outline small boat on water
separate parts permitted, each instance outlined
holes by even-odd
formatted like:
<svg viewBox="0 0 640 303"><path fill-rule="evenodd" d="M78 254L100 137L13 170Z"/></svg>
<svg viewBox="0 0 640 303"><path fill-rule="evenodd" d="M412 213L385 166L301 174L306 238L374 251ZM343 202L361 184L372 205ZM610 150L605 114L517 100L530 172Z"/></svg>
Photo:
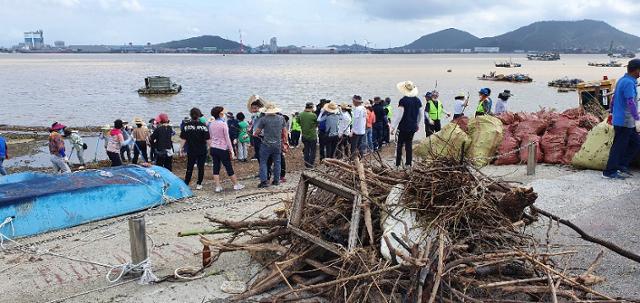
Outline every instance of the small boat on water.
<svg viewBox="0 0 640 303"><path fill-rule="evenodd" d="M182 86L172 82L169 77L157 76L145 78L145 87L139 89L138 93L142 95L161 95L176 94L181 92Z"/></svg>
<svg viewBox="0 0 640 303"><path fill-rule="evenodd" d="M519 63L515 63L510 60L508 61L494 63L495 67L502 68L517 68L523 66Z"/></svg>
<svg viewBox="0 0 640 303"><path fill-rule="evenodd" d="M529 60L538 61L555 61L560 60L560 55L559 53L551 52L545 52L543 53L532 53L527 55L527 59Z"/></svg>
<svg viewBox="0 0 640 303"><path fill-rule="evenodd" d="M19 173L0 177L0 223L10 218L11 222L1 227L0 232L10 238L16 238L30 236L136 212L177 200L192 196L190 188L180 179L164 168L155 166L147 167L129 165L118 167L84 171L71 174L52 174L32 172Z"/></svg>
<svg viewBox="0 0 640 303"><path fill-rule="evenodd" d="M554 87L559 88L558 92L562 92L560 90L561 87L564 90L574 90L576 89L578 84L585 82L581 79L576 79L578 78L570 79L566 77L564 78L558 79L548 82L548 86L550 87Z"/></svg>
<svg viewBox="0 0 640 303"><path fill-rule="evenodd" d="M619 62L614 60L612 60L606 63L592 62L588 62L588 66L599 67L622 67L622 63Z"/></svg>
<svg viewBox="0 0 640 303"><path fill-rule="evenodd" d="M513 82L516 83L528 83L533 81L533 79L527 75L525 74L509 74L511 75L496 74L496 72L492 72L487 75L485 74L481 75L483 76L477 77L478 80L491 81Z"/></svg>

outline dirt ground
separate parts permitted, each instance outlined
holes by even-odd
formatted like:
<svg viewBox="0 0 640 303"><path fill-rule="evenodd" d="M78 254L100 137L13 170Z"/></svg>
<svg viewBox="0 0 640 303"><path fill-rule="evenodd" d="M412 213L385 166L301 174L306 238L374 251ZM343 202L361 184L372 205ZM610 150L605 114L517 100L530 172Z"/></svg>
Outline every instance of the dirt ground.
<svg viewBox="0 0 640 303"><path fill-rule="evenodd" d="M127 216L123 216L17 241L38 253L26 253L17 249L1 250L0 255L1 302L222 302L231 295L221 289L230 283L247 285L262 268L245 253L226 253L207 270L204 278L192 281L184 280L148 285L137 285L137 278L127 277L115 283L108 283L105 277L110 267L130 261ZM273 217L275 209L283 206L283 201L292 199L302 166L299 160L301 149L294 149L288 157L288 181L280 186L257 190L257 163L235 163L236 169L247 189L233 192L227 182L224 193L216 194L212 191L210 166L206 171L205 190L195 192L194 197L145 212L151 263L155 274L159 277L171 276L179 268L200 266L202 246L196 237L177 237L178 232L213 227L204 214L227 219L243 219L251 215L263 218ZM616 183L602 179L597 171L577 171L563 167L541 165L534 176L526 176L524 166L490 166L482 169L487 174L533 187L539 193L538 206L573 221L589 232L636 252L640 251L640 237L637 217L640 212L640 171L634 178ZM597 288L619 296L640 298L640 268L633 262L606 251L605 258L596 273L607 278L608 282ZM576 234L565 228L553 228L554 243L569 245L584 252L571 261L579 268L587 267L601 248L578 239ZM546 232L547 224L543 221L531 231L542 237ZM176 163L175 174L182 176L185 164ZM222 239L229 235L219 234L206 237ZM387 158L394 152L385 149L384 153ZM4 241L7 248L14 246Z"/></svg>

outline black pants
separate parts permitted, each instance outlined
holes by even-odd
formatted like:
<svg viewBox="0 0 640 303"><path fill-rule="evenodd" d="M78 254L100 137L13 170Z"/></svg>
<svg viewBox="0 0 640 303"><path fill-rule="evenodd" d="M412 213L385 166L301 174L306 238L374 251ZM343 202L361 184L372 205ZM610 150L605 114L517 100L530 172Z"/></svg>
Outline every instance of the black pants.
<svg viewBox="0 0 640 303"><path fill-rule="evenodd" d="M316 157L317 141L318 140L312 139L314 140L309 140L302 138L302 143L304 144L303 151L303 156L306 169L307 168L311 168L314 166Z"/></svg>
<svg viewBox="0 0 640 303"><path fill-rule="evenodd" d="M258 137L252 137L252 144L254 148L254 154L253 158L258 160L259 162L260 158L260 149L262 142L262 138Z"/></svg>
<svg viewBox="0 0 640 303"><path fill-rule="evenodd" d="M111 162L111 167L121 166L122 165L122 161L119 153L107 151L107 155Z"/></svg>
<svg viewBox="0 0 640 303"><path fill-rule="evenodd" d="M348 158L351 154L350 152L350 148L351 144L350 137L346 136L343 135L342 137L338 139L337 147L335 153L334 152L334 157L338 159L344 158Z"/></svg>
<svg viewBox="0 0 640 303"><path fill-rule="evenodd" d="M326 133L322 131L318 131L318 136L319 150L319 154L320 160L324 159L326 156L326 145L327 137Z"/></svg>
<svg viewBox="0 0 640 303"><path fill-rule="evenodd" d="M366 140L366 135L358 135L354 134L351 138L351 148L352 156L356 156L357 155L361 157L364 155L367 147Z"/></svg>
<svg viewBox="0 0 640 303"><path fill-rule="evenodd" d="M285 154L281 152L281 164L280 177L281 179L286 177L286 163ZM271 174L273 167L273 157L269 157L268 162L267 160L268 171L268 175L267 180L271 179ZM281 180L276 180L279 181Z"/></svg>
<svg viewBox="0 0 640 303"><path fill-rule="evenodd" d="M632 162L638 154L640 150L640 135L636 132L635 128L630 128L618 126L614 126L614 138L612 146L611 146L608 160L606 168L603 173L605 176L609 176L613 174L618 170L627 170Z"/></svg>
<svg viewBox="0 0 640 303"><path fill-rule="evenodd" d="M120 152L120 156L123 162L125 159L125 155L126 153L126 158L129 162L130 161L132 160L131 155L130 145L125 145L121 147Z"/></svg>
<svg viewBox="0 0 640 303"><path fill-rule="evenodd" d="M385 123L384 122L383 135L383 143L387 143L386 144L390 143L390 129L389 122Z"/></svg>
<svg viewBox="0 0 640 303"><path fill-rule="evenodd" d="M295 146L294 147L299 145L299 141L301 134L301 132L299 131L292 131L291 133L290 144L291 146Z"/></svg>
<svg viewBox="0 0 640 303"><path fill-rule="evenodd" d="M416 132L399 131L398 135L396 153L396 166L400 166L402 163L402 150L404 146L406 155L405 166L410 166L412 163L412 146L413 138Z"/></svg>
<svg viewBox="0 0 640 303"><path fill-rule="evenodd" d="M334 158L335 156L339 140L339 136L328 136L326 140L326 144L327 148L326 149L326 158Z"/></svg>
<svg viewBox="0 0 640 303"><path fill-rule="evenodd" d="M453 120L457 119L464 116L464 114L454 114L453 116Z"/></svg>
<svg viewBox="0 0 640 303"><path fill-rule="evenodd" d="M425 132L427 137L441 130L441 120L434 120L432 121L433 123L432 124L426 123L425 126Z"/></svg>
<svg viewBox="0 0 640 303"><path fill-rule="evenodd" d="M156 150L156 165L162 167L166 168L167 170L172 171L172 156L169 156L165 153L167 152L159 153Z"/></svg>
<svg viewBox="0 0 640 303"><path fill-rule="evenodd" d="M234 175L233 167L231 161L230 150L225 150L214 148L210 148L210 152L213 162L213 175L220 175L221 166L224 166L228 176L230 177Z"/></svg>
<svg viewBox="0 0 640 303"><path fill-rule="evenodd" d="M134 147L134 156L132 162L133 164L137 164L138 162L139 157L141 154L144 161L144 162L148 162L147 147L146 141L136 141Z"/></svg>
<svg viewBox="0 0 640 303"><path fill-rule="evenodd" d="M198 175L197 184L200 185L202 184L205 172L204 170L205 162L207 158L207 154L195 155L187 153L187 164L185 177L184 181L188 186L192 177L193 169L194 165L197 165L198 171Z"/></svg>
<svg viewBox="0 0 640 303"><path fill-rule="evenodd" d="M384 130L385 126L386 125L382 122L376 122L373 126L373 144L374 150L377 150L381 148L385 138Z"/></svg>

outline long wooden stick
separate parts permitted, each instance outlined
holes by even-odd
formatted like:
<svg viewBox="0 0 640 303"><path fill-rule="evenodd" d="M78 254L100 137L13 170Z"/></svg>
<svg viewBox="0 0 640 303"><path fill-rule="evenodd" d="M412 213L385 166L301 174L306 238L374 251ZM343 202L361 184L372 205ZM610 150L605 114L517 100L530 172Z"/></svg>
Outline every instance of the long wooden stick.
<svg viewBox="0 0 640 303"><path fill-rule="evenodd" d="M442 230L439 234L439 239L438 262L437 272L434 284L428 303L432 303L435 302L436 297L440 284L444 266L444 233Z"/></svg>
<svg viewBox="0 0 640 303"><path fill-rule="evenodd" d="M533 211L545 216L562 224L572 229L579 234L581 238L589 242L595 243L605 247L610 250L618 254L636 262L640 263L640 255L634 253L618 246L617 245L599 238L594 237L588 234L571 222L545 211L538 208L534 206L529 206Z"/></svg>
<svg viewBox="0 0 640 303"><path fill-rule="evenodd" d="M363 195L363 200L364 218L365 224L370 240L370 246L375 244L374 240L372 218L371 209L369 199L369 193L367 185L365 176L364 167L360 161L358 157L355 157L355 163L357 168L358 174L360 181L360 185Z"/></svg>

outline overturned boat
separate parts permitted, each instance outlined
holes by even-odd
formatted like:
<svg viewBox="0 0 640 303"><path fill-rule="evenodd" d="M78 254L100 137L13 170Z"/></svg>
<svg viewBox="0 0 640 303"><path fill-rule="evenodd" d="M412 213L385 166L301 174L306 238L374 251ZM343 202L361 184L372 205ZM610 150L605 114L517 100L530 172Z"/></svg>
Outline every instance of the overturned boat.
<svg viewBox="0 0 640 303"><path fill-rule="evenodd" d="M172 82L169 77L157 76L145 78L145 87L139 89L138 93L142 95L161 95L176 94L182 91L182 86Z"/></svg>
<svg viewBox="0 0 640 303"><path fill-rule="evenodd" d="M0 221L9 223L0 225L0 233L10 238L30 236L136 212L173 201L192 196L190 188L180 179L164 168L153 166L148 168L134 165L97 170L92 170L62 175L31 172L21 173L0 177Z"/></svg>

